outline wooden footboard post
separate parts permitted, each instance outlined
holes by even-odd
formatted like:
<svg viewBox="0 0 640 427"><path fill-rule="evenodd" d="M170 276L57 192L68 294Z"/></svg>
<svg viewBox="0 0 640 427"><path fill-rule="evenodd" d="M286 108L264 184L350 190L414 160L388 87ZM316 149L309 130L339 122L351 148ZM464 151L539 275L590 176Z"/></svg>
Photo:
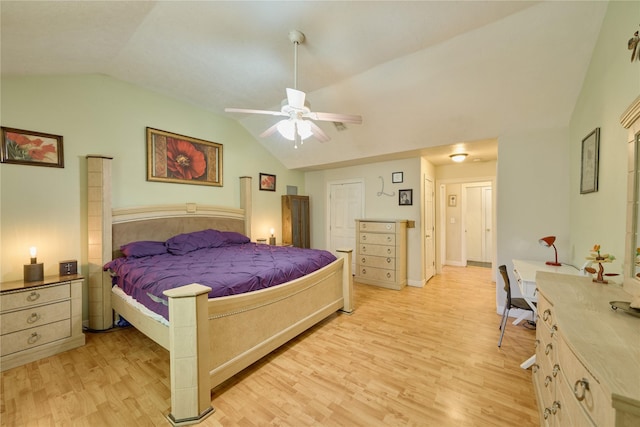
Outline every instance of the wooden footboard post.
<svg viewBox="0 0 640 427"><path fill-rule="evenodd" d="M208 312L208 294L211 288L197 284L191 284L163 292L169 299L169 329L170 363L171 397L171 412L167 417L173 425L179 426L199 423L214 411L211 405L209 371L208 365L210 360L209 349Z"/></svg>
<svg viewBox="0 0 640 427"><path fill-rule="evenodd" d="M351 264L352 266L352 249L337 249L336 251L343 260L343 275L342 279L343 285L343 291L344 305L341 311L348 313L352 313L354 309L353 294L353 278Z"/></svg>

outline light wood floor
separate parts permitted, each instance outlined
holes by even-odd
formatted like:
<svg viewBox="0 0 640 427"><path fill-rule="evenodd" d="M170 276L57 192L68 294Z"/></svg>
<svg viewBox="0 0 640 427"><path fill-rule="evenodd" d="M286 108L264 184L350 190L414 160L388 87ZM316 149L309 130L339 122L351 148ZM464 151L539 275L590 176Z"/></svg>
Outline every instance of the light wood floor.
<svg viewBox="0 0 640 427"><path fill-rule="evenodd" d="M519 364L533 353L535 331L508 323L502 348L497 348L499 316L495 311L495 284L491 282L490 269L475 267L446 267L443 274L432 279L425 288L407 288L397 292L356 283L356 310L353 315L335 314L231 379L212 393L212 404L216 410L201 426L484 426L533 426L539 424L530 371L520 369ZM134 329L129 328L106 333L88 334L86 346L2 373L0 417L3 426L145 426L168 425L164 416L170 410L168 353Z"/></svg>

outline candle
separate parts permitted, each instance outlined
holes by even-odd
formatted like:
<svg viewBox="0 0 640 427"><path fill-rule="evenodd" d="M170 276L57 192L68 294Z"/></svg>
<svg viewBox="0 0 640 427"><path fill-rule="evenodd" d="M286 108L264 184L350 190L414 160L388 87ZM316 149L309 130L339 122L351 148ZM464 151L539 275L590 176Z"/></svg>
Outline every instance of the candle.
<svg viewBox="0 0 640 427"><path fill-rule="evenodd" d="M36 258L37 252L36 247L30 247L30 252L31 264L35 264L37 263L37 259Z"/></svg>

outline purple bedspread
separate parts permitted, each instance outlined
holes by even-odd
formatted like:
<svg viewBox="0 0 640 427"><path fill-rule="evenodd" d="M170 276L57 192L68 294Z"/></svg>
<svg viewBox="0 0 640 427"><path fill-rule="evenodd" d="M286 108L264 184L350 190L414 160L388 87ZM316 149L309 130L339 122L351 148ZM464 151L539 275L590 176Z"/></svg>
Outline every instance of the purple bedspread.
<svg viewBox="0 0 640 427"><path fill-rule="evenodd" d="M290 247L282 247L251 243L246 243L221 247L199 249L182 255L174 255L170 253L139 257L124 257L113 260L104 266L105 270L111 270L114 275L113 283L121 288L128 294L154 312L168 319L168 302L162 291L192 283L198 283L212 288L209 298L245 293L277 285L296 279L330 264L337 258L328 251Z"/></svg>

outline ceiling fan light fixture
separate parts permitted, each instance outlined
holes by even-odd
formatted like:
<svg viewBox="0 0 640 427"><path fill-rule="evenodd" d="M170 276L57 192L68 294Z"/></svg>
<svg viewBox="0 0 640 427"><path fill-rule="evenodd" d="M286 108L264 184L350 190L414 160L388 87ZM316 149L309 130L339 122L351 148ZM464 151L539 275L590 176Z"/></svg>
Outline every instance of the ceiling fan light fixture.
<svg viewBox="0 0 640 427"><path fill-rule="evenodd" d="M297 122L297 126L298 134L303 141L313 135L311 129L311 125L305 120L294 120L286 119L280 121L277 126L278 131L282 136L288 140L294 141L295 137L294 133L295 131L295 127L294 122Z"/></svg>
<svg viewBox="0 0 640 427"><path fill-rule="evenodd" d="M467 153L456 153L449 156L450 157L452 161L459 163L464 161L468 155Z"/></svg>

